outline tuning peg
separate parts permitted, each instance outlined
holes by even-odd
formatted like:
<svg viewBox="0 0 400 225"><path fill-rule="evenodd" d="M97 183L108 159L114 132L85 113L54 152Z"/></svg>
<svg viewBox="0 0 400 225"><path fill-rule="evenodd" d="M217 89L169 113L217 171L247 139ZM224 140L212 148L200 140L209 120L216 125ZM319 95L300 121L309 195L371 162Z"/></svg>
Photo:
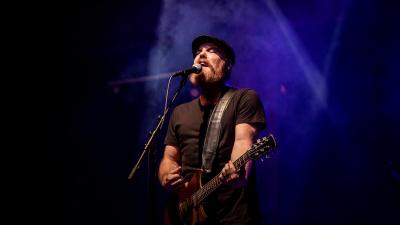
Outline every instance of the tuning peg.
<svg viewBox="0 0 400 225"><path fill-rule="evenodd" d="M263 158L260 159L262 163L264 160Z"/></svg>
<svg viewBox="0 0 400 225"><path fill-rule="evenodd" d="M266 156L265 154L265 159L273 158L267 154Z"/></svg>

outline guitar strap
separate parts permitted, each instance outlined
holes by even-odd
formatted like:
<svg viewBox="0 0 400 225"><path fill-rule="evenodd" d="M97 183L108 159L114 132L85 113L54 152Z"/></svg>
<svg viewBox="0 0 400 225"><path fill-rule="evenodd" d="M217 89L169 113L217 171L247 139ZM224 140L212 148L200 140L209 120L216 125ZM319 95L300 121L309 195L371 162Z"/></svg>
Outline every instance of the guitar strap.
<svg viewBox="0 0 400 225"><path fill-rule="evenodd" d="M225 93L218 103L214 108L212 112L209 120L207 129L204 142L202 156L202 167L203 171L207 173L211 172L212 166L218 147L221 134L221 121L223 114L229 103L234 92L234 89L231 88Z"/></svg>

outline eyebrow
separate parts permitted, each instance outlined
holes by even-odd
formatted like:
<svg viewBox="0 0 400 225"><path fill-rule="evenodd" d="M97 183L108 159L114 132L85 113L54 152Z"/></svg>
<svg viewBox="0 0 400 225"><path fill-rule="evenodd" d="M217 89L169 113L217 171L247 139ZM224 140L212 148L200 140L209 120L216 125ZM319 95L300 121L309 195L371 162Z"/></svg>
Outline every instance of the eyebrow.
<svg viewBox="0 0 400 225"><path fill-rule="evenodd" d="M215 46L209 46L205 47L199 47L196 52L196 55L200 53L199 52L201 51L201 49L205 48L206 50L213 49L219 52L222 52Z"/></svg>

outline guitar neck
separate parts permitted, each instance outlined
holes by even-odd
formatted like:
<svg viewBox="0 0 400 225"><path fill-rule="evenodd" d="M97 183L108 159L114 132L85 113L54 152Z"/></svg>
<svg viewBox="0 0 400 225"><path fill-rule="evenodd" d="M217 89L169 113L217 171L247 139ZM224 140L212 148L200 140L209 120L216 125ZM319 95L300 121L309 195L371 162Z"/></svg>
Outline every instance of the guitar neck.
<svg viewBox="0 0 400 225"><path fill-rule="evenodd" d="M196 207L207 197L221 185L222 183L218 177L219 177L220 173L208 182L200 189L194 193L191 197L191 203L192 203L194 207ZM242 167L250 158L249 151L248 151L232 163L235 165L233 166L238 169Z"/></svg>

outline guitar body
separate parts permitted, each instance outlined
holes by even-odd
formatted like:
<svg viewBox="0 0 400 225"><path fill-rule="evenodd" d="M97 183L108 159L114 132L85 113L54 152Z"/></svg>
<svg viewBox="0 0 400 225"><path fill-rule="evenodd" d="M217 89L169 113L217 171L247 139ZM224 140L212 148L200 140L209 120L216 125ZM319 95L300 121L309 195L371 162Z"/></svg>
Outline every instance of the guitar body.
<svg viewBox="0 0 400 225"><path fill-rule="evenodd" d="M189 182L188 188L187 188L179 193L179 211L180 217L184 225L195 225L200 224L206 220L207 216L202 205L201 204L195 207L189 207L185 206L185 204L196 191L202 188L201 179L202 175L202 171L200 170L196 170L193 175L190 181Z"/></svg>
<svg viewBox="0 0 400 225"><path fill-rule="evenodd" d="M206 220L207 216L201 204L196 207L192 207L186 206L185 202L188 201L193 194L202 187L201 182L202 170L197 170L199 171L194 171L193 175L190 180L188 187L181 190L177 195L178 197L173 200L169 207L165 210L164 219L164 224L169 225L175 225L179 224L186 225L199 225Z"/></svg>

